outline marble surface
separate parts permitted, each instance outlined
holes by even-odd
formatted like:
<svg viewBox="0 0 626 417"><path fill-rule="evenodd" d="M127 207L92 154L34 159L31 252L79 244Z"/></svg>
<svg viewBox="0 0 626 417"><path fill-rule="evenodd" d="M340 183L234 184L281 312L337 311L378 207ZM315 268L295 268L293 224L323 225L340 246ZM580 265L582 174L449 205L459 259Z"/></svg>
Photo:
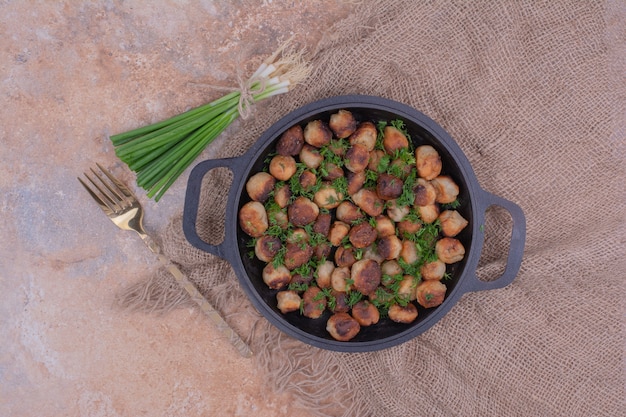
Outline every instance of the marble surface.
<svg viewBox="0 0 626 417"><path fill-rule="evenodd" d="M0 327L0 416L270 416L307 415L293 406L293 398L268 390L252 359L242 359L225 339L197 309L183 309L160 317L122 311L114 306L115 293L126 284L148 277L158 267L155 259L134 233L120 231L104 216L75 179L97 161L134 186L132 173L115 157L108 136L182 112L217 96L197 83L234 85L237 70L270 54L282 39L294 34L299 43L312 49L326 27L349 12L349 7L337 1L299 2L280 0L199 1L163 0L148 2L107 1L24 2L0 1L0 94L2 105L0 116ZM151 232L160 233L174 214L182 210L186 173L158 204L145 198L144 192L136 189L146 210L146 228ZM201 158L211 157L210 149Z"/></svg>

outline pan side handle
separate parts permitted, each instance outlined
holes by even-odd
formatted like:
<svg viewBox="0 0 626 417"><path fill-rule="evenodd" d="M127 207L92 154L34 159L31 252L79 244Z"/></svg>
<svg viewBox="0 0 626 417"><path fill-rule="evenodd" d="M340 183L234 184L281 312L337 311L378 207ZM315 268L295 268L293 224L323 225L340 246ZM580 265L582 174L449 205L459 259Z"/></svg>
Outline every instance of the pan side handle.
<svg viewBox="0 0 626 417"><path fill-rule="evenodd" d="M223 167L227 168L232 172L234 176L232 184L238 183L237 175L241 170L237 168L239 165L241 157L237 158L229 158L209 160L201 162L192 169L189 177L186 191L183 215L183 229L185 236L190 243L197 248L219 257L230 261L234 252L227 232L224 240L220 243L215 245L208 243L199 236L197 230L198 211L200 202L201 187L203 179L208 172L216 168ZM226 227L233 219L233 193L229 191L228 200L226 207L225 220Z"/></svg>
<svg viewBox="0 0 626 417"><path fill-rule="evenodd" d="M481 209L482 211L481 216L484 220L484 214L487 209L492 206L498 206L503 208L508 211L513 221L511 237L506 265L504 272L498 277L491 281L481 281L474 270L472 276L468 277L468 285L465 291L478 291L496 289L505 287L512 283L520 268L524 252L526 233L526 222L524 214L520 206L510 201L485 191L483 191L483 199L484 205Z"/></svg>

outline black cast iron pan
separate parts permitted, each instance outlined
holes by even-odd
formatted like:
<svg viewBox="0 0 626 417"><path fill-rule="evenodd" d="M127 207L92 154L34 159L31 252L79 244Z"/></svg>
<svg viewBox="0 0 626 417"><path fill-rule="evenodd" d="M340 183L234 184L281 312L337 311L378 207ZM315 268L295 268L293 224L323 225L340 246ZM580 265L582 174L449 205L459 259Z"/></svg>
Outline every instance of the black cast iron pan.
<svg viewBox="0 0 626 417"><path fill-rule="evenodd" d="M183 227L186 238L196 247L229 261L246 293L258 311L280 330L308 344L329 350L353 352L378 350L400 344L426 331L447 313L464 293L505 287L513 281L520 267L525 243L525 217L520 207L512 202L485 191L479 185L468 160L457 144L443 128L422 113L402 103L371 96L350 95L329 98L311 103L290 113L271 126L244 155L240 157L205 161L193 168L188 181L183 218ZM248 255L249 249L246 245L249 238L239 227L237 217L238 209L249 200L244 186L250 176L262 170L266 156L274 150L275 142L285 130L296 124L304 125L314 119L326 119L341 108L352 112L359 121L370 121L403 119L415 146L429 144L439 151L443 164L443 173L451 176L460 187L459 199L462 205L457 209L470 223L457 237L466 248L465 259L447 268L453 277L445 282L448 289L444 302L436 308L426 309L418 307L419 313L417 320L410 324L399 324L383 318L377 325L362 328L359 334L349 342L340 342L332 339L325 329L330 312L313 321L295 312L284 315L276 308L276 291L268 288L261 279L264 264ZM206 242L198 235L196 228L202 179L209 171L218 167L225 167L231 170L234 177L228 197L225 216L225 238L221 244L213 245ZM476 270L484 240L485 211L491 206L500 206L510 213L513 223L505 272L495 280L487 282L477 279Z"/></svg>

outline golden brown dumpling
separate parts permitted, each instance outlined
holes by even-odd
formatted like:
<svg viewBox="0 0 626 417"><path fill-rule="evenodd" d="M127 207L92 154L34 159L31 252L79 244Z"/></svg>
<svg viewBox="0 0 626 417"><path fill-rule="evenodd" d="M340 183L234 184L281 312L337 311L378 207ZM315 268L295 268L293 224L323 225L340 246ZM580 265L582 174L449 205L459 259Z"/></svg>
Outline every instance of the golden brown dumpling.
<svg viewBox="0 0 626 417"><path fill-rule="evenodd" d="M375 191L363 188L356 193L352 197L353 202L366 213L370 216L375 217L383 213L384 205L384 201L378 197Z"/></svg>
<svg viewBox="0 0 626 417"><path fill-rule="evenodd" d="M389 200L387 203L387 208L386 212L388 217L395 222L399 222L403 221L406 216L410 213L410 207L408 206L398 205L397 200Z"/></svg>
<svg viewBox="0 0 626 417"><path fill-rule="evenodd" d="M289 226L288 216L286 210L283 209L279 210L272 210L267 213L268 218L270 227L275 225L278 226L283 230L286 230Z"/></svg>
<svg viewBox="0 0 626 417"><path fill-rule="evenodd" d="M277 179L283 181L289 180L295 173L297 169L296 162L294 158L290 156L276 155L271 160L269 166L269 173Z"/></svg>
<svg viewBox="0 0 626 417"><path fill-rule="evenodd" d="M356 205L349 201L345 200L337 207L336 212L336 218L341 221L348 223L351 223L355 221L364 217L364 215Z"/></svg>
<svg viewBox="0 0 626 417"><path fill-rule="evenodd" d="M348 149L345 156L345 167L350 171L355 173L364 171L367 167L369 162L370 153L364 145L356 144Z"/></svg>
<svg viewBox="0 0 626 417"><path fill-rule="evenodd" d="M360 326L369 326L378 323L380 316L379 310L370 302L366 300L363 300L356 303L352 308L352 315L354 319L358 322Z"/></svg>
<svg viewBox="0 0 626 417"><path fill-rule="evenodd" d="M350 307L348 304L348 297L346 292L342 292L333 290L331 290L331 296L333 300L334 298L334 303L329 303L329 309L334 313L343 312L345 313L350 311Z"/></svg>
<svg viewBox="0 0 626 417"><path fill-rule="evenodd" d="M347 193L351 196L360 190L363 186L366 180L366 175L365 171L363 171L356 173L349 171L346 174L348 186L347 184Z"/></svg>
<svg viewBox="0 0 626 417"><path fill-rule="evenodd" d="M252 237L259 237L263 235L268 228L268 217L264 206L260 202L254 201L250 201L242 206L239 212L239 222L242 229L245 233Z"/></svg>
<svg viewBox="0 0 626 417"><path fill-rule="evenodd" d="M447 203L451 203L455 201L459 193L459 187L450 176L442 175L433 179L431 183L434 187L436 191L436 202L443 204Z"/></svg>
<svg viewBox="0 0 626 417"><path fill-rule="evenodd" d="M438 217L440 212L439 207L435 204L424 206L415 206L415 210L423 222L429 224L434 222Z"/></svg>
<svg viewBox="0 0 626 417"><path fill-rule="evenodd" d="M437 195L434 186L428 181L422 178L418 178L417 183L414 187L413 190L415 197L414 202L414 206L426 206L435 204Z"/></svg>
<svg viewBox="0 0 626 417"><path fill-rule="evenodd" d="M379 216L375 217L376 227L377 232L379 237L382 237L396 234L395 228L395 224L389 217L384 215Z"/></svg>
<svg viewBox="0 0 626 417"><path fill-rule="evenodd" d="M299 154L300 161L306 165L309 169L315 169L319 167L325 158L321 154L319 149L309 144L305 144Z"/></svg>
<svg viewBox="0 0 626 417"><path fill-rule="evenodd" d="M264 282L269 288L278 290L288 285L291 279L291 273L284 265L280 265L275 267L272 263L268 263L264 268L262 272L262 278Z"/></svg>
<svg viewBox="0 0 626 417"><path fill-rule="evenodd" d="M326 242L322 242L314 246L313 251L313 255L314 259L319 260L325 259L329 258L330 254L331 254L332 248L330 244Z"/></svg>
<svg viewBox="0 0 626 417"><path fill-rule="evenodd" d="M276 152L281 155L288 156L294 156L299 154L303 147L305 142L304 141L303 130L300 125L295 125L284 132L281 136L277 142L276 147Z"/></svg>
<svg viewBox="0 0 626 417"><path fill-rule="evenodd" d="M397 260L393 259L394 260L388 260L384 261L381 265L381 270L382 274L391 277L404 273L402 268ZM383 285L388 285L392 282L383 282Z"/></svg>
<svg viewBox="0 0 626 417"><path fill-rule="evenodd" d="M430 308L438 306L443 302L447 289L444 284L437 280L427 280L419 284L416 289L416 298L418 303L425 308Z"/></svg>
<svg viewBox="0 0 626 417"><path fill-rule="evenodd" d="M331 287L331 280L332 274L335 268L335 264L332 261L328 260L318 265L316 272L317 272L317 277L316 281L318 286L321 288L327 288Z"/></svg>
<svg viewBox="0 0 626 417"><path fill-rule="evenodd" d="M282 245L281 241L278 237L267 235L263 235L256 240L255 247L255 254L258 259L264 262L271 262L274 258L280 249Z"/></svg>
<svg viewBox="0 0 626 417"><path fill-rule="evenodd" d="M401 297L406 300L412 301L416 299L415 293L416 287L418 283L419 279L413 276L409 275L404 275L402 279L399 282L397 290L397 294Z"/></svg>
<svg viewBox="0 0 626 417"><path fill-rule="evenodd" d="M376 262L380 265L384 260L380 254L379 254L375 244L373 244L363 250L362 257L361 259L366 260L368 259Z"/></svg>
<svg viewBox="0 0 626 417"><path fill-rule="evenodd" d="M347 236L350 230L350 226L346 223L338 220L331 225L330 230L328 235L328 239L333 246L340 246L342 242L343 238Z"/></svg>
<svg viewBox="0 0 626 417"><path fill-rule="evenodd" d="M392 200L400 197L403 191L403 180L391 174L383 173L378 176L377 183L376 191L379 197L384 200Z"/></svg>
<svg viewBox="0 0 626 417"><path fill-rule="evenodd" d="M266 201L274 187L276 180L273 176L268 173L264 172L259 172L250 177L246 183L246 190L248 194L252 200L262 202L262 203Z"/></svg>
<svg viewBox="0 0 626 417"><path fill-rule="evenodd" d="M409 147L409 143L407 138L401 131L394 127L389 125L384 128L383 133L383 146L387 154L392 155L397 151L401 149L405 149Z"/></svg>
<svg viewBox="0 0 626 417"><path fill-rule="evenodd" d="M371 245L376 240L377 236L376 230L367 222L363 222L351 227L349 234L349 239L352 244L355 248L365 248Z"/></svg>
<svg viewBox="0 0 626 417"><path fill-rule="evenodd" d="M445 236L450 237L454 237L459 233L467 226L468 222L458 211L454 210L446 210L439 215L439 219L441 226L442 232Z"/></svg>
<svg viewBox="0 0 626 417"><path fill-rule="evenodd" d="M352 134L356 129L356 121L353 116L352 113L347 110L342 109L335 113L330 116L329 125L330 128L337 138L341 139L346 138Z"/></svg>
<svg viewBox="0 0 626 417"><path fill-rule="evenodd" d="M284 263L285 267L290 270L293 270L303 265L308 262L311 258L313 254L313 248L309 244L305 243L286 243L286 249Z"/></svg>
<svg viewBox="0 0 626 417"><path fill-rule="evenodd" d="M305 243L309 242L310 238L309 234L308 233L304 228L300 227L294 229L290 232L286 238L286 242L289 243L293 243L297 244L301 243Z"/></svg>
<svg viewBox="0 0 626 417"><path fill-rule="evenodd" d="M285 183L275 189L274 194L274 199L276 203L277 203L279 207L283 208L287 207L291 199L292 194L288 184Z"/></svg>
<svg viewBox="0 0 626 417"><path fill-rule="evenodd" d="M355 289L365 295L369 295L374 293L380 284L382 275L380 265L375 261L371 259L363 259L353 263L351 270L351 277Z"/></svg>
<svg viewBox="0 0 626 417"><path fill-rule="evenodd" d="M333 271L331 275L331 287L336 291L346 292L352 289L352 285L349 281L351 275L351 271L349 267L336 267Z"/></svg>
<svg viewBox="0 0 626 417"><path fill-rule="evenodd" d="M302 298L303 302L302 305L302 309L303 315L309 318L314 319L319 318L323 313L326 308L327 304L327 300L321 289L315 286L311 286L303 293Z"/></svg>
<svg viewBox="0 0 626 417"><path fill-rule="evenodd" d="M356 320L347 313L340 312L332 315L329 319L327 323L326 329L333 338L339 341L348 341L354 338L360 332L360 325Z"/></svg>
<svg viewBox="0 0 626 417"><path fill-rule="evenodd" d="M330 184L323 184L320 188L314 195L313 201L320 207L318 208L333 209L335 208L343 201L344 195L340 192Z"/></svg>
<svg viewBox="0 0 626 417"><path fill-rule="evenodd" d="M298 178L298 181L303 190L309 190L316 185L317 181L317 177L315 173L313 171L309 170L304 170L300 175Z"/></svg>
<svg viewBox="0 0 626 417"><path fill-rule="evenodd" d="M314 278L312 271L305 274L295 273L292 272L292 276L289 285L296 284L301 284L305 286L305 288L312 283L312 282ZM305 290L300 290L301 293Z"/></svg>
<svg viewBox="0 0 626 417"><path fill-rule="evenodd" d="M379 168L380 162L383 157L385 157L385 153L383 150L379 149L375 149L370 152L370 157L368 165L368 169L372 171L380 173L384 170L379 170Z"/></svg>
<svg viewBox="0 0 626 417"><path fill-rule="evenodd" d="M397 228L400 235L404 237L410 236L418 232L422 227L422 222L408 218L404 219L397 224Z"/></svg>
<svg viewBox="0 0 626 417"><path fill-rule="evenodd" d="M419 260L419 256L415 242L407 239L402 241L402 247L399 258L408 264L414 264Z"/></svg>
<svg viewBox="0 0 626 417"><path fill-rule="evenodd" d="M461 261L463 259L465 252L464 246L462 244L458 239L447 237L445 237L439 240L438 240L435 246L435 251L438 258L440 260L447 264L450 264Z"/></svg>
<svg viewBox="0 0 626 417"><path fill-rule="evenodd" d="M332 219L331 213L324 213L320 212L315 221L313 227L313 231L327 237L329 233Z"/></svg>
<svg viewBox="0 0 626 417"><path fill-rule="evenodd" d="M390 307L388 313L389 318L393 321L406 324L411 323L417 318L418 314L417 308L414 304L410 303L405 306L402 306L398 304L395 304Z"/></svg>
<svg viewBox="0 0 626 417"><path fill-rule="evenodd" d="M343 246L339 246L336 250L334 255L335 263L337 267L349 267L357 261L353 248L349 246L347 247Z"/></svg>
<svg viewBox="0 0 626 417"><path fill-rule="evenodd" d="M388 260L396 259L399 257L403 247L401 240L394 234L392 234L379 238L377 242L377 250L383 259Z"/></svg>
<svg viewBox="0 0 626 417"><path fill-rule="evenodd" d="M323 179L328 182L332 182L333 181L344 176L344 170L339 166L333 163L325 163L322 171L321 169Z"/></svg>
<svg viewBox="0 0 626 417"><path fill-rule="evenodd" d="M310 122L305 126L303 134L305 142L315 147L319 148L331 142L332 137L332 133L328 127L323 121L319 120L315 120Z"/></svg>
<svg viewBox="0 0 626 417"><path fill-rule="evenodd" d="M286 291L281 291L276 294L277 302L277 306L281 313L286 314L286 313L299 310L301 305L302 300L300 296L294 291L288 290L284 290Z"/></svg>
<svg viewBox="0 0 626 417"><path fill-rule="evenodd" d="M416 164L418 175L426 180L432 180L440 174L442 169L442 162L439 154L431 145L421 145L416 150Z"/></svg>
<svg viewBox="0 0 626 417"><path fill-rule="evenodd" d="M423 280L440 280L444 277L446 270L446 264L440 260L436 260L431 262L426 263L421 266L420 271Z"/></svg>
<svg viewBox="0 0 626 417"><path fill-rule="evenodd" d="M289 205L287 210L289 221L294 225L300 227L305 226L315 221L319 214L319 207L313 202L306 197L300 196L293 203Z"/></svg>
<svg viewBox="0 0 626 417"><path fill-rule="evenodd" d="M367 121L360 124L356 130L349 138L349 142L351 145L358 144L364 145L369 151L373 150L375 146L377 138L377 131L376 126L371 122Z"/></svg>

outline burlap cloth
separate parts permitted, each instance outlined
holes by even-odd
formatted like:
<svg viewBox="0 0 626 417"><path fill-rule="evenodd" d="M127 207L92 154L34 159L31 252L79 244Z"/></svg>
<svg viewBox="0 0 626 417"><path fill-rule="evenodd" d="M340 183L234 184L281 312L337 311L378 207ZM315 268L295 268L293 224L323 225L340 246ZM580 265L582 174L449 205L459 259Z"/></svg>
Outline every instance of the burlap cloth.
<svg viewBox="0 0 626 417"><path fill-rule="evenodd" d="M275 390L290 391L309 411L332 416L626 416L624 355L625 349L625 155L626 108L624 2L547 1L417 2L410 0L364 2L346 19L329 28L311 59L315 71L307 83L293 92L259 105L252 119L231 130L216 153L218 157L239 156L278 118L299 106L324 97L353 93L376 95L401 101L429 115L449 132L469 158L482 188L520 204L527 218L527 244L521 269L515 281L505 289L466 294L442 320L421 336L399 346L374 353L336 353L312 348L279 332L254 310L242 291L228 263L190 247L183 235L180 215L162 237L166 253L175 260L240 333L248 336L260 367ZM220 242L223 235L224 208L231 177L227 170L215 170L203 184L200 232L208 241ZM122 302L159 311L186 304L186 296L165 272L138 284L122 294ZM498 274L506 255L510 222L505 211L492 210L486 221L487 240L478 272L487 279Z"/></svg>

